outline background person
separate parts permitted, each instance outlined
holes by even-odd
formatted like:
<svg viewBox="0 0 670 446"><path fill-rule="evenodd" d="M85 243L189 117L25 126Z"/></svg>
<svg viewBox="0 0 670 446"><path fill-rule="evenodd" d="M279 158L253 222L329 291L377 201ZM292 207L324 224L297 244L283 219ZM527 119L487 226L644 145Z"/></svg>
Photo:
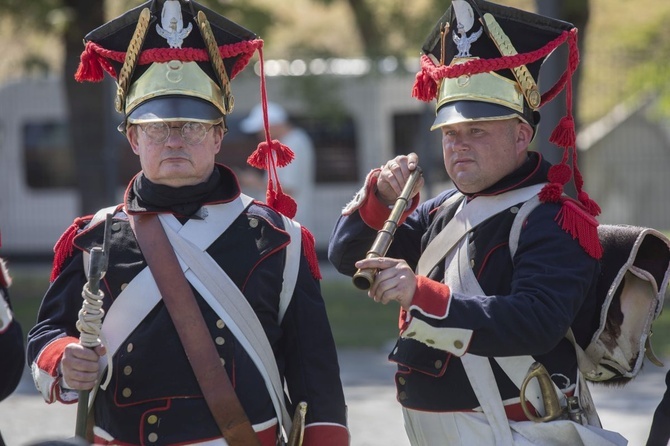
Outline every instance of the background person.
<svg viewBox="0 0 670 446"><path fill-rule="evenodd" d="M306 227L311 229L313 222L312 215L314 211L313 197L316 180L316 169L315 150L313 142L305 130L292 124L286 111L281 105L271 102L267 102L267 115L270 134L293 151L295 156L292 162L288 165L279 169L277 173L285 192L296 200L297 207L296 220ZM253 108L245 119L241 121L240 128L244 133L256 135L259 140L265 140L263 107L260 103Z"/></svg>
<svg viewBox="0 0 670 446"><path fill-rule="evenodd" d="M454 0L426 41L415 93L425 99L437 94L437 110L432 129L441 131L444 165L455 187L419 204L420 181L385 257L364 259L409 176L421 161L415 154L397 156L369 174L362 189L342 213L329 243L329 259L342 274L353 275L358 268L379 270L368 294L383 305L396 300L400 306L400 336L389 357L398 366L395 381L411 445L627 444L619 434L602 430L579 370L574 346L565 336L570 327L582 348L589 342L596 303L587 297L595 291L601 253L594 214L597 207L578 186L580 202L561 194L563 186L570 179L571 169L565 164L552 166L529 147L539 123L537 84L542 58L518 64L530 52L545 48L561 36L568 40L577 31L567 23L478 0ZM550 398L565 406L567 397L577 395L581 402L581 420L529 421L520 401L520 386L536 361L546 367ZM530 416L546 415L546 403L536 390L526 394ZM509 70L491 71L512 59L494 65L488 61L516 53L516 74ZM513 224L519 224L517 249L510 247ZM534 208L522 207L527 202L537 204Z"/></svg>
<svg viewBox="0 0 670 446"><path fill-rule="evenodd" d="M103 69L115 74L121 88L117 101L124 116L121 126L143 169L129 184L123 203L76 220L57 243L51 284L43 299L36 324L28 336L28 356L36 386L47 402L75 402L79 391L97 388L92 410L94 444L274 444L299 402L307 402L304 445L348 445L345 406L335 347L320 290L313 246L303 243L302 230L271 207L242 195L232 170L214 161L226 133L226 118L231 102L229 83L262 44L256 35L197 3L171 0L145 3L89 33L77 76L78 80L100 80ZM100 286L104 293L101 344L92 350L79 343L78 313L82 307L82 289L87 281L88 253L104 241L106 213L113 215L109 230L108 267ZM188 270L162 277L172 253L176 251ZM134 66L121 66L133 57L125 54L141 47ZM171 242L154 241L153 236L165 232ZM226 418L238 404L241 410L232 420ZM224 55L224 61L210 60L214 54ZM184 282L187 289L172 292ZM155 253L163 246L167 255Z"/></svg>

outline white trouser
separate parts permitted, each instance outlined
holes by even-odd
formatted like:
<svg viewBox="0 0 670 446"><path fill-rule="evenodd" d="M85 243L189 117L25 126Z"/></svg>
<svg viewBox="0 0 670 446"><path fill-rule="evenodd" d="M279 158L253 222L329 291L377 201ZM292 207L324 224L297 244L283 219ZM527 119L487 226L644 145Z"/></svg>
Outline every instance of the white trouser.
<svg viewBox="0 0 670 446"><path fill-rule="evenodd" d="M468 412L426 412L402 408L407 435L412 446L452 446L495 445L495 438L484 413ZM509 420L514 446L623 446L628 443L621 435L592 426L583 426L567 420L559 420L546 423L538 423L530 421L515 422Z"/></svg>

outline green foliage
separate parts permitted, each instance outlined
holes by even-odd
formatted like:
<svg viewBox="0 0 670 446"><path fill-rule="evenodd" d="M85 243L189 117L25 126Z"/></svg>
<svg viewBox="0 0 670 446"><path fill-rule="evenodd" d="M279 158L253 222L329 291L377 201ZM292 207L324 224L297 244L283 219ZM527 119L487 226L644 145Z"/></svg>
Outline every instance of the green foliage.
<svg viewBox="0 0 670 446"><path fill-rule="evenodd" d="M666 116L670 115L670 82L668 82L668 70L670 70L670 28L666 25L670 19L670 11L655 17L646 27L637 29L627 36L627 47L622 52L622 56L626 64L631 67L631 75L628 80L628 88L634 91L654 91L659 93L660 99L660 113Z"/></svg>
<svg viewBox="0 0 670 446"><path fill-rule="evenodd" d="M9 268L13 281L9 291L13 309L16 318L21 324L25 335L35 323L41 299L48 287L49 283L50 270L48 266L21 268L14 268L10 263Z"/></svg>
<svg viewBox="0 0 670 446"><path fill-rule="evenodd" d="M382 305L373 301L367 296L367 292L356 289L350 280L344 277L344 280L331 280L322 282L322 292L325 301L335 340L338 347L353 347L380 348L397 337L399 308L397 304Z"/></svg>
<svg viewBox="0 0 670 446"><path fill-rule="evenodd" d="M368 297L366 292L357 289L347 277L326 280L322 281L322 291L335 340L339 348L381 348L394 340L398 333L398 305L390 304L385 306L374 302ZM14 281L10 293L14 310L17 320L21 323L25 334L34 325L42 296L48 288L49 266L37 268L13 268L9 265ZM666 308L653 325L652 345L658 358L670 358L670 308ZM670 307L670 301L666 301L666 305Z"/></svg>
<svg viewBox="0 0 670 446"><path fill-rule="evenodd" d="M379 348L396 337L397 333L398 305L378 305L367 297L366 292L356 289L348 278L327 280L322 283L322 290L336 342L339 347L368 347ZM41 299L48 287L50 271L48 267L32 268L13 268L10 264L10 272L14 279L10 291L12 304L16 318L21 324L25 335L35 323Z"/></svg>

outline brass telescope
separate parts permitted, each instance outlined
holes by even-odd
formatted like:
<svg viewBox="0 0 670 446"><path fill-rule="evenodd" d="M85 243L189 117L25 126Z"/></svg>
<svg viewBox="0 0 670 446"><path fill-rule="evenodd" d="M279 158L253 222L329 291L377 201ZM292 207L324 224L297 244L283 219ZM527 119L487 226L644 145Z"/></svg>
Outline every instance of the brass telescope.
<svg viewBox="0 0 670 446"><path fill-rule="evenodd" d="M409 206L409 202L410 196L417 182L422 174L421 167L417 166L411 173L401 193L397 198L390 214L383 227L378 233L372 246L366 255L366 259L382 257L386 254L391 244L401 216ZM369 290L374 280L378 269L369 268L367 269L360 269L353 275L353 284L358 288L362 290Z"/></svg>

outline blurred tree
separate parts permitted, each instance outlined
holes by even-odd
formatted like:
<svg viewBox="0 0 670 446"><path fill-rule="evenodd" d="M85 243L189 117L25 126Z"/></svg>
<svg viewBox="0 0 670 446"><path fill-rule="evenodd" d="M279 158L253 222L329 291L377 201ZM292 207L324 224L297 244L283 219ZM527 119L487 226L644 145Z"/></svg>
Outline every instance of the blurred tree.
<svg viewBox="0 0 670 446"><path fill-rule="evenodd" d="M103 84L77 85L73 78L83 46L82 39L84 35L104 22L105 0L32 0L28 2L19 0L0 0L0 13L4 17L11 17L18 30L34 29L56 36L63 41L65 55L64 66L68 116L70 127L70 139L74 154L77 171L77 185L81 198L80 207L83 212L91 212L102 206L106 198L105 193L103 143L100 136L104 134L104 113L102 107L106 102Z"/></svg>
<svg viewBox="0 0 670 446"><path fill-rule="evenodd" d="M650 26L643 29L637 29L626 36L630 46L621 56L623 64L633 68L632 75L628 77L626 88L632 91L644 91L660 98L658 113L659 112L666 117L670 115L670 81L668 75L670 71L670 28L666 25L670 19L670 10L658 15Z"/></svg>
<svg viewBox="0 0 670 446"><path fill-rule="evenodd" d="M364 55L373 59L382 57L407 55L408 51L413 55L417 55L421 43L446 7L446 3L442 0L417 0L409 2L404 0L313 0L325 5L346 1L353 14L357 30L363 47Z"/></svg>

